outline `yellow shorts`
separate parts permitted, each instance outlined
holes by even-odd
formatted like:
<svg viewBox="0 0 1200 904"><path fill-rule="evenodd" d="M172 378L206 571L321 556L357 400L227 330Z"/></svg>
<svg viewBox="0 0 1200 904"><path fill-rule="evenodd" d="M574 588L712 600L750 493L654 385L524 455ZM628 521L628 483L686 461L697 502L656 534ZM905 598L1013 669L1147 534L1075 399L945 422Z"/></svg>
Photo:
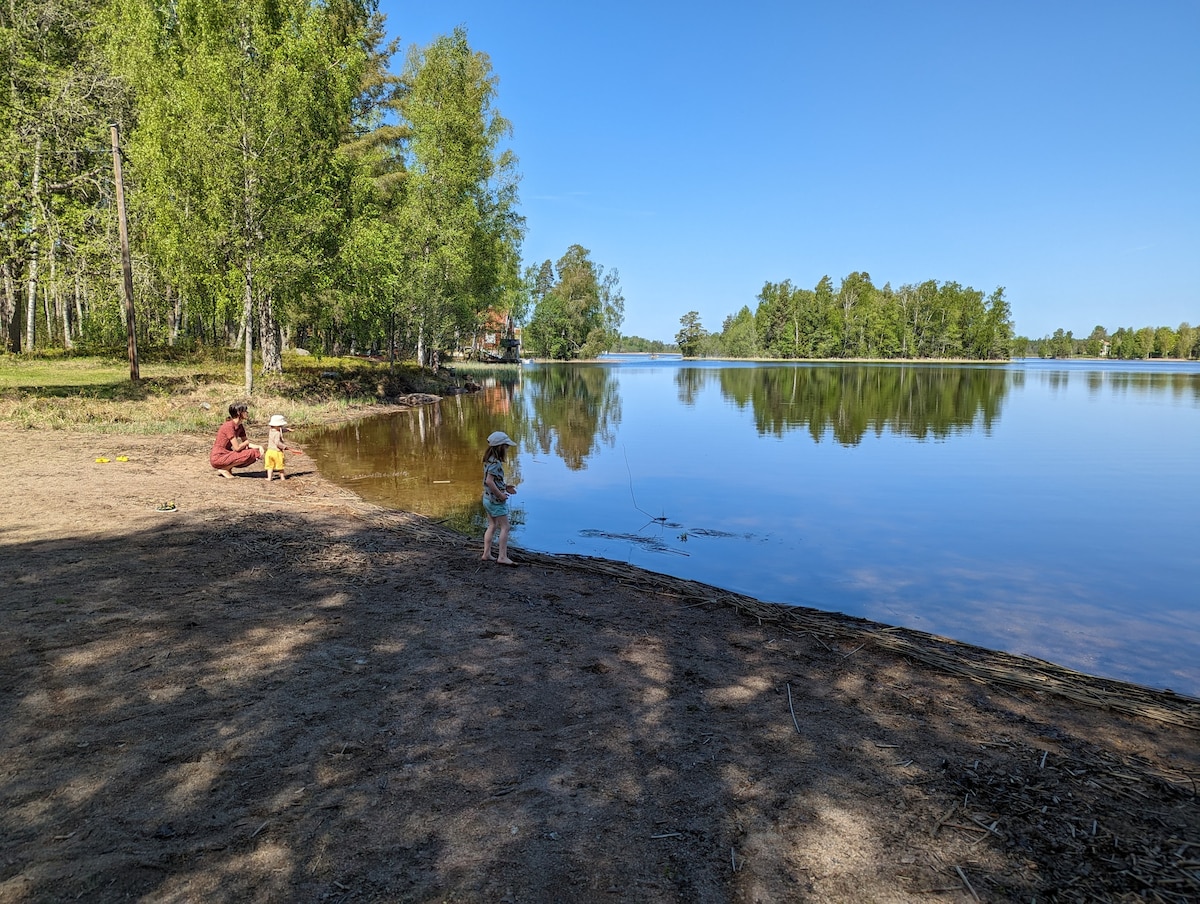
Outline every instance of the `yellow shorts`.
<svg viewBox="0 0 1200 904"><path fill-rule="evenodd" d="M264 466L266 470L273 471L283 471L285 462L283 450L269 449L265 451L264 462Z"/></svg>

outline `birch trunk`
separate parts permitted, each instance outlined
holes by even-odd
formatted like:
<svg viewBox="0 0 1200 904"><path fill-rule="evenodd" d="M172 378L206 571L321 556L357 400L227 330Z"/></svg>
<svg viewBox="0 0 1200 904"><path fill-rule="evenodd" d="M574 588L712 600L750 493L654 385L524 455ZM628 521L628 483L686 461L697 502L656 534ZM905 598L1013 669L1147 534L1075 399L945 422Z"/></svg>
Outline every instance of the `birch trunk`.
<svg viewBox="0 0 1200 904"><path fill-rule="evenodd" d="M260 344L262 364L262 370L264 374L282 374L282 368L279 331L278 323L274 317L272 297L268 292L259 302Z"/></svg>
<svg viewBox="0 0 1200 904"><path fill-rule="evenodd" d="M3 295L0 299L0 330L3 334L3 345L6 351L19 351L19 339L20 333L17 319L16 286L10 266L7 260L0 263L0 273L2 273Z"/></svg>
<svg viewBox="0 0 1200 904"><path fill-rule="evenodd" d="M38 235L38 213L39 207L38 194L40 189L41 161L41 140L40 135L35 144L32 179L31 198L31 215L32 223L27 280L26 303L26 326L25 351L33 351L35 344L36 302L38 283L38 258L39 254Z"/></svg>
<svg viewBox="0 0 1200 904"><path fill-rule="evenodd" d="M248 398L252 395L253 387L253 332L252 328L253 298L253 277L251 260L248 254L244 263L244 289L242 323L242 331L244 339L244 369L245 393Z"/></svg>
<svg viewBox="0 0 1200 904"><path fill-rule="evenodd" d="M75 289L74 296L76 320L75 322L76 336L82 336L83 315L82 298L83 294L82 279L80 272L77 270L75 274Z"/></svg>

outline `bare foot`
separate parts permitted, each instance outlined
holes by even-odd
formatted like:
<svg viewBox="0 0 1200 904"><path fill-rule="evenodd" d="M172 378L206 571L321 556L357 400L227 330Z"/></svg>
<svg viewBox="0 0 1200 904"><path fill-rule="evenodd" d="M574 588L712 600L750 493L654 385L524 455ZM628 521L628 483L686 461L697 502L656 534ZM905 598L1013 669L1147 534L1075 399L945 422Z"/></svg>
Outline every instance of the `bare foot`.
<svg viewBox="0 0 1200 904"><path fill-rule="evenodd" d="M220 476L227 479L232 479L234 475L232 474L231 470L227 469L217 469L216 473Z"/></svg>
<svg viewBox="0 0 1200 904"><path fill-rule="evenodd" d="M497 559L498 564L507 566L511 566L515 567L519 564L510 559L506 558Z"/></svg>
<svg viewBox="0 0 1200 904"><path fill-rule="evenodd" d="M494 560L492 556L487 554L481 556L481 561L492 561Z"/></svg>

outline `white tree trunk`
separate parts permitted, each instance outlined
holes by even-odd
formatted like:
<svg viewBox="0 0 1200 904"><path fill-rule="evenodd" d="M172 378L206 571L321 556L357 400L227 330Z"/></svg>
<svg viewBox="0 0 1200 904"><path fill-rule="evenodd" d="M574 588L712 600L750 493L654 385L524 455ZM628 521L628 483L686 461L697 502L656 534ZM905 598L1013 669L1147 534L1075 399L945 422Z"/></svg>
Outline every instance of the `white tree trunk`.
<svg viewBox="0 0 1200 904"><path fill-rule="evenodd" d="M14 351L12 344L19 339L19 324L14 324L17 308L17 288L8 261L3 261L0 265L3 281L3 295L0 299L0 329L3 333L3 340L0 344L5 350Z"/></svg>
<svg viewBox="0 0 1200 904"><path fill-rule="evenodd" d="M247 257L244 264L244 298L242 322L242 331L244 339L244 375L246 396L251 397L253 389L253 330L252 326L253 300L253 284L251 259Z"/></svg>
<svg viewBox="0 0 1200 904"><path fill-rule="evenodd" d="M75 332L76 336L82 336L82 327L84 320L83 316L82 299L83 294L82 279L80 272L77 270L75 274L75 291L74 295L76 319L75 324Z"/></svg>
<svg viewBox="0 0 1200 904"><path fill-rule="evenodd" d="M26 328L25 351L33 351L35 344L36 302L38 282L38 260L39 250L37 229L39 204L38 194L40 189L41 138L39 136L35 144L31 194L31 217L32 221L30 250L27 277Z"/></svg>
<svg viewBox="0 0 1200 904"><path fill-rule="evenodd" d="M267 292L259 303L260 342L262 369L265 374L282 374L282 365L278 324L275 320L271 295Z"/></svg>

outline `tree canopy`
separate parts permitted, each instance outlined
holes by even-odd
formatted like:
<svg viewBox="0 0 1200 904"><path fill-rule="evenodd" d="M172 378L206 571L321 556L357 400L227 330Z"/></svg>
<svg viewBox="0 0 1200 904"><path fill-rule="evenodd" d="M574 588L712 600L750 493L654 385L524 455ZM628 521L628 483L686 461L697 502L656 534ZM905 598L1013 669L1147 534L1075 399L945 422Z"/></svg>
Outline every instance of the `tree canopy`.
<svg viewBox="0 0 1200 904"><path fill-rule="evenodd" d="M1115 359L1194 359L1200 357L1200 331L1185 321L1175 328L1167 326L1120 327L1111 332L1102 325L1096 325L1086 338L1076 338L1071 331L1058 328L1051 335L1037 339L1018 337L1014 340L1014 354L1025 357L1065 358L1076 356L1103 357Z"/></svg>
<svg viewBox="0 0 1200 904"><path fill-rule="evenodd" d="M527 302L519 265L524 223L517 210L517 160L506 144L512 128L495 107L498 83L487 55L472 49L462 27L408 53L399 75L388 71L397 46L387 43L375 0L24 0L0 5L0 54L8 77L0 113L0 176L5 188L0 216L0 327L9 350L78 344L100 348L124 340L108 136L110 122L120 124L135 270L138 330L146 343L239 346L245 350L249 390L255 349L260 372L279 372L282 347L301 344L323 354L350 351L399 353L428 365L480 329L491 312L523 312Z"/></svg>
<svg viewBox="0 0 1200 904"><path fill-rule="evenodd" d="M836 287L827 275L812 289L795 288L790 281L763 284L754 312L747 306L725 319L721 333L706 333L695 311L680 319L685 328L676 336L682 350L688 356L763 357L783 359L834 358L892 359L931 358L1006 359L1009 355L1013 329L1010 309L1002 287L985 297L980 291L951 282L927 281L918 285L876 287L867 272L853 272Z"/></svg>
<svg viewBox="0 0 1200 904"><path fill-rule="evenodd" d="M524 344L533 355L562 360L589 358L616 347L620 339L620 329L624 315L624 300L620 290L617 270L608 271L591 260L589 250L573 244L553 267L547 260L537 269L530 268L526 278L531 285L534 306L531 319L524 331Z"/></svg>

